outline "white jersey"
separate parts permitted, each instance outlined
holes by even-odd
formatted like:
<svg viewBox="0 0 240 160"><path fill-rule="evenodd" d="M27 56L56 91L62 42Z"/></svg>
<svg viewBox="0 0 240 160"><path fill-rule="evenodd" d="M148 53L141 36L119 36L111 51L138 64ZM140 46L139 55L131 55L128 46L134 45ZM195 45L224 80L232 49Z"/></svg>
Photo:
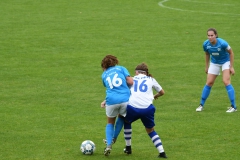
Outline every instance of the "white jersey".
<svg viewBox="0 0 240 160"><path fill-rule="evenodd" d="M129 104L132 106L136 108L148 108L149 105L152 104L154 97L153 92L152 88L153 89L157 92L159 92L163 89L162 88L159 84L154 78L147 76L143 74L138 74L138 75L133 77L134 82L130 89L131 91L131 95L129 99Z"/></svg>

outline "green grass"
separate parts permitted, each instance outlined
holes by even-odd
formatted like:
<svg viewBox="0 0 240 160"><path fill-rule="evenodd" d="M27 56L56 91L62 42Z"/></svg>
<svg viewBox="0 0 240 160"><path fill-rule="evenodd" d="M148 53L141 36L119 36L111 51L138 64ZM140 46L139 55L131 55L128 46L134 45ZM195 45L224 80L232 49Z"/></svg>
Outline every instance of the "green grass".
<svg viewBox="0 0 240 160"><path fill-rule="evenodd" d="M236 100L239 105L239 85L240 55L239 36L240 14L239 10L240 2L233 0L194 1L181 0L167 1L162 4L170 8L161 7L158 3L162 0L130 0L115 1L107 0L100 1L86 0L56 0L48 1L10 0L0 2L0 89L0 139L1 143L0 152L0 159L37 159L41 160L66 159L92 159L130 159L143 160L156 158L157 152L140 121L133 124L133 135L132 140L133 154L127 157L122 151L125 144L122 132L109 158L102 155L104 145L101 140L105 137L105 129L106 121L105 110L100 108L100 102L105 98L105 89L102 84L100 63L105 54L113 54L117 56L121 65L127 67L131 74L134 75L134 67L141 62L146 62L149 66L150 71L167 93L154 103L156 107L156 130L160 136L169 159L176 160L211 160L228 159L235 160L239 159L240 131L239 125L240 119L237 113L229 114L225 112L230 103L220 76L217 80L206 103L204 112L196 114L195 110L199 103L201 92L206 80L206 76L204 72L204 53L201 45L206 38L206 30L210 27L214 27L219 31L219 36L227 40L235 52L235 67L236 75L231 79L236 92ZM81 142L89 138L96 143L97 149L93 156L82 155L79 149ZM222 14L212 14L207 12L216 12Z"/></svg>

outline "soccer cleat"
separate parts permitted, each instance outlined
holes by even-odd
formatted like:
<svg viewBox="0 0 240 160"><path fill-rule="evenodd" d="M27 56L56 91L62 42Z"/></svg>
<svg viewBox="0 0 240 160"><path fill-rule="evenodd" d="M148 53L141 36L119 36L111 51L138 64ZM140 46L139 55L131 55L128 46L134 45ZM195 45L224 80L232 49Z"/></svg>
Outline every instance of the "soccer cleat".
<svg viewBox="0 0 240 160"><path fill-rule="evenodd" d="M124 153L129 154L131 154L132 153L131 146L126 146L124 149Z"/></svg>
<svg viewBox="0 0 240 160"><path fill-rule="evenodd" d="M111 148L109 147L108 147L104 149L104 154L105 156L109 156L110 152L111 152Z"/></svg>
<svg viewBox="0 0 240 160"><path fill-rule="evenodd" d="M111 145L115 143L116 141L115 137L114 139L113 137ZM107 140L105 139L103 139L103 143L107 145Z"/></svg>
<svg viewBox="0 0 240 160"><path fill-rule="evenodd" d="M160 152L158 158L167 158L166 153L164 152L161 153Z"/></svg>
<svg viewBox="0 0 240 160"><path fill-rule="evenodd" d="M230 113L238 111L237 110L237 109L231 106L231 108L230 106L226 112Z"/></svg>
<svg viewBox="0 0 240 160"><path fill-rule="evenodd" d="M201 112L203 110L203 106L200 104L198 108L196 110L197 112Z"/></svg>

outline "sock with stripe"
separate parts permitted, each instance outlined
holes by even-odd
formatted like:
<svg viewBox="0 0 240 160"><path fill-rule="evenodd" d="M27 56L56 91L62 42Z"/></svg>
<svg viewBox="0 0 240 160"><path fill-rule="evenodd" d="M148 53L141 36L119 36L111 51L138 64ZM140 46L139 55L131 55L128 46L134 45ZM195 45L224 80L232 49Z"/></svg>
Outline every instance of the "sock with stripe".
<svg viewBox="0 0 240 160"><path fill-rule="evenodd" d="M132 131L131 124L129 123L124 122L124 139L125 137L126 146L131 146L131 141Z"/></svg>
<svg viewBox="0 0 240 160"><path fill-rule="evenodd" d="M148 134L152 141L155 146L159 152L160 153L164 152L163 146L160 138L158 134L154 131Z"/></svg>

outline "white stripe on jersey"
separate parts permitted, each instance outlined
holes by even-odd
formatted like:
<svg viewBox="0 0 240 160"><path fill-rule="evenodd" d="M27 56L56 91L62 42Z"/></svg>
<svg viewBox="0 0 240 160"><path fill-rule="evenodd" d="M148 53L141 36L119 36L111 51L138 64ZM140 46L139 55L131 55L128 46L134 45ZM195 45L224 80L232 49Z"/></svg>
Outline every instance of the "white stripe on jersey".
<svg viewBox="0 0 240 160"><path fill-rule="evenodd" d="M231 49L230 45L227 45L229 46L225 49L230 50Z"/></svg>

